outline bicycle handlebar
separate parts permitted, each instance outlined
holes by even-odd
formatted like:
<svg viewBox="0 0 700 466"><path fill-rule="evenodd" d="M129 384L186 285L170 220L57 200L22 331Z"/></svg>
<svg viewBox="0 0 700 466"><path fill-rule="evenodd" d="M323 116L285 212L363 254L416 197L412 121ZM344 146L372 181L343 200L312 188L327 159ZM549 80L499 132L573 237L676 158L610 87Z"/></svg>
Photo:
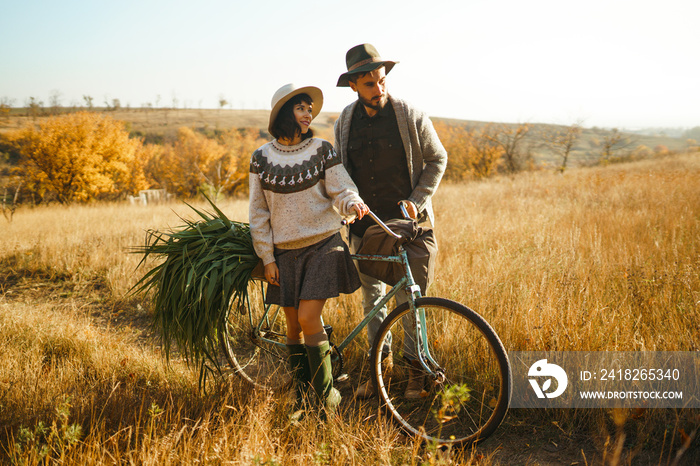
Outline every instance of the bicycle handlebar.
<svg viewBox="0 0 700 466"><path fill-rule="evenodd" d="M400 240L401 236L395 233L378 217L370 210L367 215L369 215L386 233L395 239ZM344 218L341 222L342 225L347 225L351 222ZM401 207L405 212L405 209L402 204Z"/></svg>

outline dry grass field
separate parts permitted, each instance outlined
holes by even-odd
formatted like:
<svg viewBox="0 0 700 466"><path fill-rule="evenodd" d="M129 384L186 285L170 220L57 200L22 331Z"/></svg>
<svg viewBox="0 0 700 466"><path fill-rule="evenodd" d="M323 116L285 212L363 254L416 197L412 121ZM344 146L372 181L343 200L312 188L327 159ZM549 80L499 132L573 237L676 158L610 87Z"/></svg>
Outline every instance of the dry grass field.
<svg viewBox="0 0 700 466"><path fill-rule="evenodd" d="M149 301L126 294L142 272L134 270L140 258L128 252L130 247L143 244L146 230L180 226L178 215L194 217L182 202L148 207L114 203L88 206L21 208L11 223L0 221L0 463L31 464L416 464L673 464L674 458L696 436L700 413L688 410L512 410L495 436L472 450L439 454L404 436L370 407L358 405L350 397L353 382L341 388L346 395L340 416L323 425L308 417L299 425L287 425L284 399L250 389L234 378L211 381L205 394L197 390L197 374L176 357L168 368L149 328ZM700 351L700 153L609 166L574 170L563 175L535 172L460 185L442 184L435 199L440 250L437 279L429 294L461 301L483 315L497 331L508 351L649 350ZM325 318L342 335L360 319L358 293L328 303ZM246 221L248 205L244 199L219 203L230 218ZM698 464L697 437L678 464ZM364 347L353 344L346 355L349 366L359 363Z"/></svg>

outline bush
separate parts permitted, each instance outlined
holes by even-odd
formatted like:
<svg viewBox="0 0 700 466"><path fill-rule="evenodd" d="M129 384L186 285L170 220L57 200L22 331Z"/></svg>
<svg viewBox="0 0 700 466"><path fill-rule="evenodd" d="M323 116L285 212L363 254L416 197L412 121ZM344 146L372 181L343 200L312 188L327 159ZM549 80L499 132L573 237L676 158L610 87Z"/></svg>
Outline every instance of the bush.
<svg viewBox="0 0 700 466"><path fill-rule="evenodd" d="M63 204L100 199L114 199L128 192L133 192L146 187L141 163L137 163L137 154L141 145L140 141L130 138L122 122L93 113L80 112L47 118L36 127L29 126L10 135L14 145L20 153L19 170L26 183L25 188L34 198L43 201L56 200Z"/></svg>

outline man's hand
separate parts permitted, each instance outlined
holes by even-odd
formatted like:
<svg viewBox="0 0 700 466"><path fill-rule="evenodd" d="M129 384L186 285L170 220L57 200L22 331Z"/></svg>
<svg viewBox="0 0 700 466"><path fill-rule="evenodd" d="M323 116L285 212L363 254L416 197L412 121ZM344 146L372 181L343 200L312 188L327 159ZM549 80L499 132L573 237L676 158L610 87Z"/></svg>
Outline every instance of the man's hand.
<svg viewBox="0 0 700 466"><path fill-rule="evenodd" d="M408 200L403 200L399 202L399 204L403 204L410 218L416 220L418 217L418 210L416 206L412 201Z"/></svg>
<svg viewBox="0 0 700 466"><path fill-rule="evenodd" d="M266 280L271 284L279 286L279 270L275 262L272 262L264 266L264 271Z"/></svg>

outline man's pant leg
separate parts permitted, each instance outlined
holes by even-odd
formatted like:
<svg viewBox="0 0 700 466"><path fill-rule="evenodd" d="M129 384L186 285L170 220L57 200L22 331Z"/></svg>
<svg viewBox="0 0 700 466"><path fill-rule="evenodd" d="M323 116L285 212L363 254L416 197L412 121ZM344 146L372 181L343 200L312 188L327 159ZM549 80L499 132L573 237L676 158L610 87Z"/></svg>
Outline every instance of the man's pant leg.
<svg viewBox="0 0 700 466"><path fill-rule="evenodd" d="M381 281L362 273L358 270L361 286L363 296L362 301L364 316L367 316L372 310L381 300L384 296L386 292L386 285ZM369 322L367 326L367 336L370 348L381 324L387 315L386 306L384 306ZM361 237L351 234L350 237L350 249L354 254L359 248ZM391 335L388 335L384 343L383 353L387 353L391 348Z"/></svg>
<svg viewBox="0 0 700 466"><path fill-rule="evenodd" d="M358 271L362 287L363 299L362 303L365 317L384 296L386 292L386 285L381 281L367 275L363 274ZM410 313L403 317L404 334L404 340L403 344L404 352L404 357L411 359L416 359L415 337L413 323L413 317ZM382 322L386 318L387 312L385 305L367 325L368 339L369 345L371 346ZM361 237L350 234L350 245L351 251L356 252L360 245ZM395 296L397 307L407 302L408 298L404 290L400 290ZM386 353L391 350L392 335L388 333L384 341L383 352Z"/></svg>

